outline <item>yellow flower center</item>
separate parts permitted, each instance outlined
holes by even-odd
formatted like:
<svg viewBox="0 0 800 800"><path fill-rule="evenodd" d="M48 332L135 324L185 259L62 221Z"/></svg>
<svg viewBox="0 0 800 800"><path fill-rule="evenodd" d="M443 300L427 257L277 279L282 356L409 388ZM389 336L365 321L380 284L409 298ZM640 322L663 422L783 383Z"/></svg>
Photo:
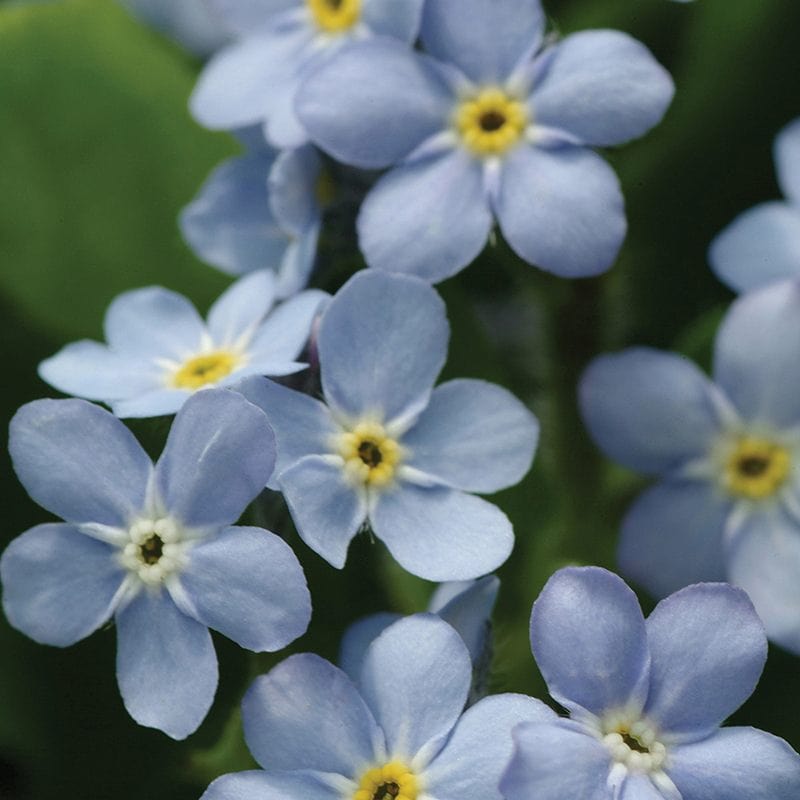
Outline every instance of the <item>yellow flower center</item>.
<svg viewBox="0 0 800 800"><path fill-rule="evenodd" d="M359 21L361 10L361 0L305 0L315 22L319 28L329 33L340 33L353 27Z"/></svg>
<svg viewBox="0 0 800 800"><path fill-rule="evenodd" d="M345 461L344 470L354 483L382 487L391 483L402 455L400 445L387 434L383 425L375 422L360 422L352 430L339 435L336 448Z"/></svg>
<svg viewBox="0 0 800 800"><path fill-rule="evenodd" d="M739 439L729 455L724 467L723 480L726 487L733 494L750 499L759 500L774 494L783 484L787 478L791 467L791 457L786 448L769 440L751 436L745 436Z"/></svg>
<svg viewBox="0 0 800 800"><path fill-rule="evenodd" d="M489 156L502 154L518 143L523 134L528 123L528 114L524 104L496 86L482 90L478 95L461 102L455 114L455 124L465 146L476 155Z"/></svg>
<svg viewBox="0 0 800 800"><path fill-rule="evenodd" d="M214 384L231 373L239 365L241 358L235 353L224 350L219 350L191 357L174 373L171 379L171 383L175 388L194 390L210 384Z"/></svg>
<svg viewBox="0 0 800 800"><path fill-rule="evenodd" d="M358 788L353 796L353 800L416 800L418 793L418 787L417 778L403 762L393 761L381 766L367 770L361 777Z"/></svg>

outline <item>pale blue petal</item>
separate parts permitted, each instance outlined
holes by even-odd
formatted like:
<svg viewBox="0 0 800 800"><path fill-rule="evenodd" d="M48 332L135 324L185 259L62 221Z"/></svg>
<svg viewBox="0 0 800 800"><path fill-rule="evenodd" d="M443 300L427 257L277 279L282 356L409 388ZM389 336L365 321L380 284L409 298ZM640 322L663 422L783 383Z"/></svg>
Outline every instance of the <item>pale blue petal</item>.
<svg viewBox="0 0 800 800"><path fill-rule="evenodd" d="M466 491L488 493L516 484L529 471L538 439L539 425L532 413L508 391L497 385L478 380L460 379L441 384L432 392L429 404L416 423L403 437L403 447L409 449L408 464L432 475L455 487Z"/></svg>
<svg viewBox="0 0 800 800"><path fill-rule="evenodd" d="M311 600L302 569L290 546L273 533L254 527L228 527L212 538L200 542L189 552L189 563L180 576L180 581L192 604L198 620L209 627L219 631L242 647L258 652L279 650L304 633L311 617Z"/></svg>
<svg viewBox="0 0 800 800"><path fill-rule="evenodd" d="M290 297L307 285L316 260L318 242L320 231L320 224L313 225L300 236L291 240L282 258L278 269L276 290L279 298L284 299Z"/></svg>
<svg viewBox="0 0 800 800"><path fill-rule="evenodd" d="M500 790L505 800L565 800L569 797L584 800L611 800L611 792L606 786L611 763L608 751L598 739L560 723L525 723L516 728L513 734L515 744L514 755L500 782Z"/></svg>
<svg viewBox="0 0 800 800"><path fill-rule="evenodd" d="M352 682L341 670L315 654L305 653L289 657L253 683L242 701L242 714L246 741L251 752L260 765L272 771L308 769L334 773L351 777L360 769L371 764L383 746L383 736L365 702Z"/></svg>
<svg viewBox="0 0 800 800"><path fill-rule="evenodd" d="M577 706L598 715L611 708L620 708L630 703L641 704L646 693L649 659L644 619L635 594L618 576L599 567L571 567L559 570L550 578L533 606L530 627L531 644L534 656L551 694L560 704L572 710Z"/></svg>
<svg viewBox="0 0 800 800"><path fill-rule="evenodd" d="M393 623L402 618L400 614L382 612L367 616L357 621L348 627L342 637L341 641L338 661L342 670L355 682L359 679L366 651L375 638Z"/></svg>
<svg viewBox="0 0 800 800"><path fill-rule="evenodd" d="M120 690L126 709L139 725L158 729L175 739L183 739L198 727L209 710L217 687L218 675L217 661L210 635L206 627L181 613L164 590L154 593L145 589L116 616L118 646L117 653L117 676Z"/></svg>
<svg viewBox="0 0 800 800"><path fill-rule="evenodd" d="M385 734L388 753L407 763L416 756L426 762L436 753L462 713L471 683L472 667L464 644L452 627L433 615L420 614L402 619L389 627L373 641L366 654L359 684L363 696Z"/></svg>
<svg viewBox="0 0 800 800"><path fill-rule="evenodd" d="M199 800L341 800L341 791L333 788L330 782L325 781L323 775L310 771L299 771L271 774L261 771L251 771L225 775L215 780Z"/></svg>
<svg viewBox="0 0 800 800"><path fill-rule="evenodd" d="M115 401L109 403L115 416L122 418L143 418L175 414L192 394L188 389L158 388L136 397Z"/></svg>
<svg viewBox="0 0 800 800"><path fill-rule="evenodd" d="M205 328L203 321L195 308L188 299L181 295L161 287L153 286L126 292L117 296L110 305L105 315L104 326L106 339L111 349L123 355L180 359L199 347Z"/></svg>
<svg viewBox="0 0 800 800"><path fill-rule="evenodd" d="M287 300L272 311L259 328L249 347L249 352L253 360L264 360L269 359L276 362L290 362L295 361L309 340L313 321L324 303L329 297L328 293L318 290L306 290Z"/></svg>
<svg viewBox="0 0 800 800"><path fill-rule="evenodd" d="M255 30L269 25L281 13L298 6L302 0L204 0L210 7L221 21L232 31L242 36L252 35Z"/></svg>
<svg viewBox="0 0 800 800"><path fill-rule="evenodd" d="M777 427L792 426L800 423L800 366L797 355L800 350L800 281L784 281L741 297L733 303L719 327L715 342L714 377L744 419Z"/></svg>
<svg viewBox="0 0 800 800"><path fill-rule="evenodd" d="M331 464L325 456L308 455L280 473L278 481L300 536L307 545L335 567L341 569L346 562L348 545L366 519L366 508L354 489L345 482L343 468L336 464Z"/></svg>
<svg viewBox="0 0 800 800"><path fill-rule="evenodd" d="M608 269L616 258L626 233L624 202L617 177L607 163L592 151L577 147L565 147L549 150L522 144L505 157L495 210L502 232L511 247L522 259L547 271L568 278L596 275Z"/></svg>
<svg viewBox="0 0 800 800"><path fill-rule="evenodd" d="M413 274L429 282L437 282L456 273L473 261L483 249L494 221L484 192L481 164L461 148L438 156L397 166L377 182L365 199L357 220L359 245L369 266L389 271Z"/></svg>
<svg viewBox="0 0 800 800"><path fill-rule="evenodd" d="M609 30L592 30L570 35L557 45L550 55L544 76L534 90L530 100L536 124L564 130L584 143L596 146L617 145L641 136L661 120L674 94L674 84L669 74L654 58L645 46L625 33Z"/></svg>
<svg viewBox="0 0 800 800"><path fill-rule="evenodd" d="M653 783L650 777L646 774L629 772L624 779L619 796L619 800L664 800L664 795Z"/></svg>
<svg viewBox="0 0 800 800"><path fill-rule="evenodd" d="M216 300L209 310L207 323L209 332L215 345L232 345L244 334L253 332L270 310L274 302L274 274L266 270L259 270L236 281Z"/></svg>
<svg viewBox="0 0 800 800"><path fill-rule="evenodd" d="M717 727L748 698L756 686L766 661L767 643L763 625L744 591L722 583L707 583L690 586L661 601L647 619L647 637L651 656L650 689L644 713L662 729L670 733L696 734Z"/></svg>
<svg viewBox="0 0 800 800"><path fill-rule="evenodd" d="M152 464L130 431L108 411L82 400L43 400L32 401L19 409L10 423L9 450L18 477L34 501L57 516L74 523L97 523L126 528L132 517L143 509Z"/></svg>
<svg viewBox="0 0 800 800"><path fill-rule="evenodd" d="M481 0L427 0L424 10L421 37L427 51L440 60L454 64L474 81L480 84L502 82L512 71L524 55L535 51L542 39L545 17L539 0L495 0L491 3Z"/></svg>
<svg viewBox="0 0 800 800"><path fill-rule="evenodd" d="M595 442L609 457L635 470L648 473L668 472L692 459L705 457L720 428L714 388L708 378L688 359L678 354L638 347L594 359L584 373L579 386L579 397L582 416Z"/></svg>
<svg viewBox="0 0 800 800"><path fill-rule="evenodd" d="M422 55L413 53L405 44L389 38L377 37L371 40L355 43L343 49L308 76L297 94L295 108L302 123L314 141L339 161L365 168L384 168L405 157L424 140L447 127L454 100L449 89L440 76L434 63Z"/></svg>
<svg viewBox="0 0 800 800"><path fill-rule="evenodd" d="M60 523L38 525L19 536L8 545L0 561L0 574L3 586L3 608L10 624L39 643L65 647L86 637L108 620L113 612L115 600L126 574L116 559L116 550L107 544L86 536L70 525Z"/></svg>
<svg viewBox="0 0 800 800"><path fill-rule="evenodd" d="M735 727L720 730L705 740L670 749L670 761L667 772L681 792L685 800L732 800L743 797L749 800L796 800L800 795L800 757L784 740L763 731L744 727Z"/></svg>
<svg viewBox="0 0 800 800"><path fill-rule="evenodd" d="M361 271L351 278L332 300L322 318L318 340L322 384L325 398L335 413L356 419L366 414L376 414L389 423L401 416L406 419L417 415L425 406L434 383L445 362L449 332L444 302L430 286L415 278L372 271Z"/></svg>
<svg viewBox="0 0 800 800"><path fill-rule="evenodd" d="M737 292L746 292L786 278L800 277L800 210L782 202L775 201L757 205L739 215L712 241L708 255L709 262L717 277Z"/></svg>
<svg viewBox="0 0 800 800"><path fill-rule="evenodd" d="M778 181L786 198L795 205L800 206L800 119L795 119L781 130L776 137L774 145L774 156Z"/></svg>
<svg viewBox="0 0 800 800"><path fill-rule="evenodd" d="M617 557L621 573L657 597L663 597L691 583L726 580L723 533L733 507L732 498L709 481L672 479L657 484L640 494L623 519Z"/></svg>
<svg viewBox="0 0 800 800"><path fill-rule="evenodd" d="M210 389L196 393L184 405L174 420L163 452L156 466L156 486L168 513L189 526L222 526L235 522L247 506L262 490L271 476L275 461L275 438L263 412L236 392L222 389Z"/></svg>
<svg viewBox="0 0 800 800"><path fill-rule="evenodd" d="M41 362L38 367L39 377L63 393L95 400L110 400L139 395L163 384L164 371L152 361L129 355L119 355L103 344L83 339L66 346L53 356Z"/></svg>
<svg viewBox="0 0 800 800"><path fill-rule="evenodd" d="M277 477L303 457L310 455L320 455L330 451L330 439L338 430L331 417L330 412L324 404L306 395L260 377L250 377L240 382L235 389L263 410L276 436L277 460L274 475L269 485L276 489Z"/></svg>
<svg viewBox="0 0 800 800"><path fill-rule="evenodd" d="M265 137L270 144L279 149L294 149L304 146L309 140L308 134L297 116L295 109L295 101L303 76L318 61L314 57L315 53L311 50L298 55L297 69L299 74L285 76L278 85L274 86L267 97L269 101L266 110L267 118L264 128ZM331 54L323 51L318 58L320 63L324 62Z"/></svg>
<svg viewBox="0 0 800 800"><path fill-rule="evenodd" d="M273 162L273 156L266 151L226 160L211 173L192 202L182 210L179 222L183 237L200 259L229 273L238 274L266 268L278 271L291 240L289 234L280 227L271 212L267 187L267 177Z"/></svg>
<svg viewBox="0 0 800 800"><path fill-rule="evenodd" d="M471 579L495 570L509 557L514 541L511 523L499 508L481 499L459 491L441 487L424 487L402 482L396 490L383 492L371 517L372 526L375 533L386 545L398 563L411 573L428 580L438 581Z"/></svg>
<svg viewBox="0 0 800 800"><path fill-rule="evenodd" d="M800 524L776 507L772 507L760 512L752 513L737 527L735 536L726 541L727 578L747 592L764 624L769 638L796 654L800 654L800 546Z"/></svg>
<svg viewBox="0 0 800 800"><path fill-rule="evenodd" d="M270 206L274 216L286 230L298 235L319 222L321 211L317 198L317 184L323 167L321 159L317 151L313 146L309 145L279 153L270 172L268 186L269 190Z"/></svg>
<svg viewBox="0 0 800 800"><path fill-rule="evenodd" d="M434 797L456 797L460 800L502 800L498 785L502 774L511 759L513 744L511 732L515 725L526 722L555 722L556 714L539 700L519 694L501 694L485 698L469 708L458 721L448 742L425 772L426 793Z"/></svg>
<svg viewBox="0 0 800 800"><path fill-rule="evenodd" d="M417 37L421 21L424 0L406 0L402 3L395 0L363 0L361 20L372 32L378 35L393 37L409 44L413 44Z"/></svg>

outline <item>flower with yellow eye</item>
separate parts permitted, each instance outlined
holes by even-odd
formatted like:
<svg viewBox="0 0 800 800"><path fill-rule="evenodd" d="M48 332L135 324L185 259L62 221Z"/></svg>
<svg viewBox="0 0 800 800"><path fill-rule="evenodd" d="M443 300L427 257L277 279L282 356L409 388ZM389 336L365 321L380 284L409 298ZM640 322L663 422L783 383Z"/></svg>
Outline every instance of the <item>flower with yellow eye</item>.
<svg viewBox="0 0 800 800"><path fill-rule="evenodd" d="M723 320L716 336L713 383L683 356L639 347L595 359L583 377L580 388L582 414L594 439L609 456L634 469L660 476L660 481L636 500L623 520L618 559L623 572L659 596L700 580L728 580L747 589L773 640L800 653L800 301L800 284L787 280L737 299Z"/></svg>
<svg viewBox="0 0 800 800"><path fill-rule="evenodd" d="M314 289L302 292L273 309L275 280L270 272L261 269L238 280L213 303L205 323L187 298L160 287L149 287L120 294L112 303L105 316L106 344L85 340L70 344L38 366L40 377L67 394L107 403L118 417L148 417L175 413L195 391L226 386L249 374L283 376L302 370L306 365L296 360L309 338L312 322L326 293Z"/></svg>

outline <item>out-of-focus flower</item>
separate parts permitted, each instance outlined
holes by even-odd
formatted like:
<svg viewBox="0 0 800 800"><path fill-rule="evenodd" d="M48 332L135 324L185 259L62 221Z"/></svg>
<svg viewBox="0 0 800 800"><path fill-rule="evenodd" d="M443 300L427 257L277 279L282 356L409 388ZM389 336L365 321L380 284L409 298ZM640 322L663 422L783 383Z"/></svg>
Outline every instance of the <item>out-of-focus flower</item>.
<svg viewBox="0 0 800 800"><path fill-rule="evenodd" d="M707 800L740 797L750 800L792 800L800 795L800 758L784 740L751 727L718 727L755 689L766 659L767 647L763 627L745 593L726 584L699 584L684 589L663 600L645 621L634 593L617 576L599 568L564 568L551 577L533 607L530 631L533 654L553 698L568 710L571 718L523 723L514 730L515 753L500 785L505 800L588 798L595 800Z"/></svg>
<svg viewBox="0 0 800 800"><path fill-rule="evenodd" d="M357 274L337 293L322 317L317 341L324 403L262 378L244 380L237 388L266 412L278 439L278 464L270 488L281 489L302 539L328 562L341 569L351 540L366 522L405 569L429 580L464 580L488 573L505 561L514 543L510 522L497 507L468 493L491 493L517 483L529 469L538 437L538 423L531 413L505 389L479 380L454 380L432 388L445 360L449 332L443 302L429 285L413 277L366 271Z"/></svg>
<svg viewBox="0 0 800 800"><path fill-rule="evenodd" d="M193 393L215 386L225 386L252 374L282 376L302 370L306 365L295 361L308 339L314 315L327 294L317 290L304 291L270 311L275 299L274 278L265 270L241 278L220 296L210 309L205 323L191 303L183 296L160 287L149 287L120 294L109 306L104 323L107 345L85 339L71 344L39 365L39 375L54 387L66 393L107 403L118 417L145 417L175 413Z"/></svg>
<svg viewBox="0 0 800 800"><path fill-rule="evenodd" d="M364 168L395 167L380 179L364 201L358 220L359 244L370 267L415 274L435 283L459 271L480 253L496 219L513 251L525 260L566 278L597 274L612 266L627 230L622 197L615 173L590 147L616 145L641 136L661 119L675 91L670 77L643 45L623 33L603 30L573 34L557 44L548 44L544 37L545 16L538 0L427 0L420 35L428 56L411 50L396 41L375 39L350 46L310 74L298 90L296 110L313 141L340 161Z"/></svg>
<svg viewBox="0 0 800 800"><path fill-rule="evenodd" d="M83 400L37 400L22 407L11 422L10 451L17 474L33 499L66 522L39 524L11 542L0 560L5 614L12 625L40 643L64 647L83 639L113 617L117 628L117 680L127 710L139 724L159 729L179 740L197 729L212 703L218 680L217 661L208 627L255 651L278 651L306 631L312 608L302 569L290 548L278 537L262 529L233 525L270 476L275 460L275 438L262 412L233 391L211 390L190 398L176 417L160 460L154 466L128 429L110 413Z"/></svg>

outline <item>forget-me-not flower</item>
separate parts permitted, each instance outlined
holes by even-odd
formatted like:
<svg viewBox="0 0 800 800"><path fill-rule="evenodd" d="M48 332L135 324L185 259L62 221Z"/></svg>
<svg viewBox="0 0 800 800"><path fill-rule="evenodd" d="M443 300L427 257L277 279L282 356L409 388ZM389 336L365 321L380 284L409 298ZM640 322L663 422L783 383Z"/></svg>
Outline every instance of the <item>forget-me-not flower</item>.
<svg viewBox="0 0 800 800"><path fill-rule="evenodd" d="M460 637L447 623L431 615L416 615L392 624L369 647L358 680L354 681L338 668L312 653L291 656L253 684L243 700L242 713L246 740L252 754L264 769L222 776L211 784L201 800L274 800L426 800L502 800L496 784L512 750L511 730L518 722L554 719L555 713L538 700L520 695L503 694L485 698L463 712L471 680L470 658Z"/></svg>
<svg viewBox="0 0 800 800"><path fill-rule="evenodd" d="M352 44L310 75L298 90L296 110L313 141L340 161L364 168L394 167L368 193L358 219L359 243L370 267L412 273L435 283L457 272L479 255L496 220L512 249L523 259L566 278L600 273L612 265L625 235L626 224L619 182L608 164L590 148L620 144L643 135L661 119L673 95L673 81L643 45L621 32L602 30L572 34L556 45L544 39L545 15L538 0L426 0L420 34L427 56L383 38Z"/></svg>
<svg viewBox="0 0 800 800"><path fill-rule="evenodd" d="M538 425L532 414L504 389L480 380L454 380L432 389L444 362L449 334L443 302L432 288L416 278L371 272L357 274L335 295L321 321L317 341L324 403L260 378L240 383L240 390L267 413L279 442L278 464L271 488L281 489L303 540L334 566L343 567L350 540L366 522L404 568L430 580L461 580L487 573L506 560L514 541L509 520L494 506L466 492L493 492L517 482L529 469L538 436Z"/></svg>
<svg viewBox="0 0 800 800"><path fill-rule="evenodd" d="M260 528L233 525L270 476L275 458L275 439L263 413L234 391L213 389L190 398L175 418L164 451L155 466L123 423L106 411L83 400L38 400L21 407L11 422L9 446L15 470L33 500L66 522L37 525L11 542L0 560L4 609L10 624L38 642L63 647L78 642L114 617L117 634L117 680L126 709L139 724L159 729L179 740L197 729L214 700L219 668L208 628L216 629L246 649L275 652L305 632L312 610L303 572L292 550L277 536Z"/></svg>
<svg viewBox="0 0 800 800"><path fill-rule="evenodd" d="M322 318L317 339L324 403L262 378L246 379L238 388L264 410L277 435L278 455L275 476L269 486L283 492L301 538L337 569L344 565L350 541L366 522L403 567L414 574L434 581L470 579L489 572L505 561L514 543L510 522L497 507L469 493L491 493L519 482L530 466L538 436L538 423L532 414L504 388L478 380L454 380L432 388L445 360L449 333L444 304L431 286L413 277L364 270L350 279L331 301Z"/></svg>
<svg viewBox="0 0 800 800"><path fill-rule="evenodd" d="M580 392L581 412L595 441L608 456L630 468L659 476L659 482L640 495L624 517L618 555L621 571L660 598L687 584L705 580L729 580L748 591L773 641L800 653L800 298L800 282L785 281L742 296L731 307L717 332L712 382L683 356L642 347L596 358L582 378Z"/></svg>
<svg viewBox="0 0 800 800"><path fill-rule="evenodd" d="M530 629L532 651L553 698L569 712L570 718L523 723L514 730L515 753L499 787L506 800L708 800L793 800L800 795L800 758L783 739L750 727L719 728L720 724L747 699L756 686L767 656L767 643L761 623L745 593L726 584L699 584L688 587L663 600L645 621L634 593L615 575L598 567L561 569L551 577L533 607Z"/></svg>
<svg viewBox="0 0 800 800"><path fill-rule="evenodd" d="M782 129L775 139L773 151L778 182L785 196L786 201L773 201L762 203L740 214L712 241L708 257L714 271L719 278L736 291L747 291L781 279L800 277L800 117Z"/></svg>
<svg viewBox="0 0 800 800"><path fill-rule="evenodd" d="M378 36L395 38L407 48L417 37L423 0L244 0L210 0L211 6L239 38L217 54L204 68L190 101L191 112L199 122L209 128L230 130L263 123L267 140L277 148L297 147L309 139L294 111L294 98L309 69L324 65L333 54L352 41Z"/></svg>
<svg viewBox="0 0 800 800"><path fill-rule="evenodd" d="M262 270L239 279L212 305L205 323L186 297L158 286L121 293L108 307L104 324L107 344L84 340L73 343L39 365L39 375L51 385L65 393L107 403L118 417L146 417L175 413L193 393L215 386L225 386L252 374L282 376L302 370L306 365L296 361L308 339L315 314L327 294L317 290L304 291L271 311L276 296L272 274Z"/></svg>

